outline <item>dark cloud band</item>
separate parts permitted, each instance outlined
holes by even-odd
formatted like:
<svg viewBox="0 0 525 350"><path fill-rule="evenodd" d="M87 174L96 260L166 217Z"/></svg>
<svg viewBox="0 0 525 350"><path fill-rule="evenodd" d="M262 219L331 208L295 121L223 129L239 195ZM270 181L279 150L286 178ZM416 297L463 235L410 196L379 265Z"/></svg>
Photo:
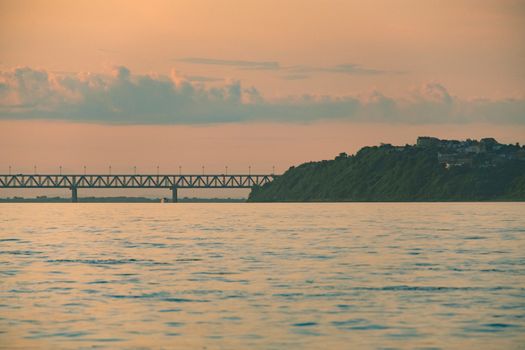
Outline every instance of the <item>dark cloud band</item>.
<svg viewBox="0 0 525 350"><path fill-rule="evenodd" d="M116 67L111 74L58 74L26 67L0 72L0 119L52 119L131 124L191 124L257 121L300 122L327 119L337 119L358 122L398 123L413 124L438 123L469 123L478 122L498 124L525 124L525 99L484 100L463 100L450 95L445 87L437 83L425 84L406 98L391 98L377 91L360 98L349 96L343 97L306 95L269 101L263 98L255 87L243 88L239 81L227 82L211 87L204 86L203 80L181 77L174 73L170 77L162 76L134 75L125 67Z"/></svg>

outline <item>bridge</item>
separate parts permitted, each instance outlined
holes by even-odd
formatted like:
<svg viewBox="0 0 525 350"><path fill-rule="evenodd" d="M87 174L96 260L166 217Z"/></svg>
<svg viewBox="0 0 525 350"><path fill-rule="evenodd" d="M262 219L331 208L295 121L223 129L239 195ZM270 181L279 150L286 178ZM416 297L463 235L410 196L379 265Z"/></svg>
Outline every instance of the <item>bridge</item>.
<svg viewBox="0 0 525 350"><path fill-rule="evenodd" d="M0 175L0 188L67 188L71 190L72 197L72 202L78 202L78 188L162 188L171 189L172 193L172 202L178 202L178 194L177 192L179 188L221 188L229 189L240 188L252 188L256 186L261 186L274 180L278 176L273 174L255 175L226 175L224 174L208 175L126 175L90 174L86 175L70 174L66 175L14 174Z"/></svg>

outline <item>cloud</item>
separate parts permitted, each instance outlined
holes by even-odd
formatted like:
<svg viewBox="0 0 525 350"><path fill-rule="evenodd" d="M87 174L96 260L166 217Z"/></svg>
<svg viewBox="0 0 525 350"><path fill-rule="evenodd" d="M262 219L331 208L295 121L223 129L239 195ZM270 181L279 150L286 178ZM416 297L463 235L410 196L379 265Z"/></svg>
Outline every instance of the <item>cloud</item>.
<svg viewBox="0 0 525 350"><path fill-rule="evenodd" d="M116 66L118 67L114 67L112 71L112 76L119 80L126 81L124 80L129 80L130 76L130 72L131 73L129 69L123 66Z"/></svg>
<svg viewBox="0 0 525 350"><path fill-rule="evenodd" d="M127 67L116 67L108 74L60 74L24 67L0 72L0 119L51 119L131 124L194 124L256 121L305 122L324 119L334 119L363 122L419 124L442 123L467 123L480 122L498 124L525 124L525 99L490 100L486 99L464 100L451 95L444 86L436 82L427 83L411 91L403 98L393 98L376 91L357 96L326 96L312 95L292 96L271 100L265 99L255 87L243 87L240 81L234 80L207 86L198 80L183 76L173 70L170 76L133 74Z"/></svg>
<svg viewBox="0 0 525 350"><path fill-rule="evenodd" d="M229 60L208 58L190 57L178 59L176 61L195 64L214 65L228 66L232 66L243 69L258 70L276 70L280 69L279 63L274 61L255 61L233 60Z"/></svg>
<svg viewBox="0 0 525 350"><path fill-rule="evenodd" d="M308 79L310 76L306 74L289 74L281 76L281 79L286 80L299 80Z"/></svg>
<svg viewBox="0 0 525 350"><path fill-rule="evenodd" d="M355 64L341 64L343 65L339 65L325 69L325 71L329 71L334 72L352 74L363 74L367 75L372 74L372 75L385 73L387 72L375 69L364 68L359 65Z"/></svg>
<svg viewBox="0 0 525 350"><path fill-rule="evenodd" d="M342 64L333 66L325 67L294 66L288 68L290 71L304 73L339 73L355 75L372 75L385 74L392 73L387 71L381 70L362 67L361 65L355 64L349 63L351 64Z"/></svg>
<svg viewBox="0 0 525 350"><path fill-rule="evenodd" d="M202 76L188 75L184 77L191 82L203 82L201 83L209 82L213 82L224 81L224 79L222 78L218 78L214 77Z"/></svg>
<svg viewBox="0 0 525 350"><path fill-rule="evenodd" d="M392 73L387 71L369 68L364 67L358 64L350 63L324 67L320 67L304 66L300 65L296 66L282 66L278 61L258 61L230 60L209 58L195 57L179 58L175 61L194 64L209 65L231 66L239 69L252 70L262 70L285 71L291 73L282 77L284 79L291 80L300 79L304 79L308 77L307 73L338 73L358 75L372 75Z"/></svg>

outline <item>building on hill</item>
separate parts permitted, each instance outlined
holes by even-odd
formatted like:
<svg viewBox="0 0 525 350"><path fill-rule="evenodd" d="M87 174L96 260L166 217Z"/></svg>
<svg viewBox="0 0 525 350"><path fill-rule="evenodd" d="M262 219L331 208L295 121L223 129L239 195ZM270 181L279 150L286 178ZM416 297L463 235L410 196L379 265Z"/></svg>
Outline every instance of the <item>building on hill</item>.
<svg viewBox="0 0 525 350"><path fill-rule="evenodd" d="M472 144L470 145L461 149L463 153L480 153L481 149L479 144Z"/></svg>
<svg viewBox="0 0 525 350"><path fill-rule="evenodd" d="M464 154L452 153L447 154L439 153L438 151L438 162L443 165L448 169L452 167L454 167L467 166L465 165L471 166L473 163L473 159L468 157Z"/></svg>
<svg viewBox="0 0 525 350"><path fill-rule="evenodd" d="M417 142L415 146L424 148L433 147L439 146L441 140L435 137L421 136L417 138Z"/></svg>
<svg viewBox="0 0 525 350"><path fill-rule="evenodd" d="M480 140L479 144L482 151L485 152L495 151L501 148L501 145L493 138L484 138Z"/></svg>

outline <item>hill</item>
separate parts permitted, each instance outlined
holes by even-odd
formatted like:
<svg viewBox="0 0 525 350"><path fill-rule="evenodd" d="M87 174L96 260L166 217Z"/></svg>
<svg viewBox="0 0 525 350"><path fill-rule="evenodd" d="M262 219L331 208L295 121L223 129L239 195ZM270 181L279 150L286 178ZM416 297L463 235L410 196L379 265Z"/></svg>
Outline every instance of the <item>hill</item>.
<svg viewBox="0 0 525 350"><path fill-rule="evenodd" d="M484 201L525 200L525 148L518 145L503 145L490 138L479 141L473 140L459 141L420 137L416 145L394 146L387 144L371 147L364 147L351 157L343 153L333 159L307 163L291 168L271 183L253 189L248 200L253 202L296 201L304 202L315 201Z"/></svg>

